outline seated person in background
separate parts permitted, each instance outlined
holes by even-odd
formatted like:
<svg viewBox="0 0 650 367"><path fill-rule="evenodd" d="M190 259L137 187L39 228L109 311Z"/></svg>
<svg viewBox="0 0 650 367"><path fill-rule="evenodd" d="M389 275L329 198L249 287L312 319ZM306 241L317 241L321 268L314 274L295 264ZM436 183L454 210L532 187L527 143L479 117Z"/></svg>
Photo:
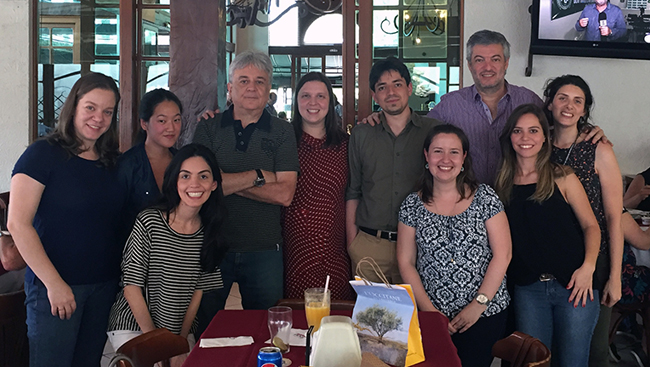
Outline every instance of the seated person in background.
<svg viewBox="0 0 650 367"><path fill-rule="evenodd" d="M162 327L189 339L190 345L194 344L193 330L196 314L204 291L223 287L219 265L225 253L225 246L219 233L224 216L220 169L212 152L206 147L196 144L190 144L179 150L165 172L163 187L163 198L158 206L142 211L137 218L132 232L125 246L122 262L122 289L112 307L109 321L108 336L115 350L131 339L139 335ZM174 361L180 365L186 356L177 356Z"/></svg>
<svg viewBox="0 0 650 367"><path fill-rule="evenodd" d="M504 335L507 309L510 299L504 278L511 256L511 242L508 224L503 205L494 191L486 184L479 184L474 177L469 152L469 140L460 128L447 124L434 127L428 134L423 145L427 163L422 173L418 192L411 193L404 201L399 212L397 255L400 272L405 283L411 284L420 311L439 311L449 318L448 328L463 366L490 366L493 359L491 352L493 344Z"/></svg>
<svg viewBox="0 0 650 367"><path fill-rule="evenodd" d="M627 28L624 17L621 10L618 6L610 4L608 0L595 0L595 3L586 5L575 25L575 29L579 32L586 32L583 40L588 41L613 41L626 36Z"/></svg>
<svg viewBox="0 0 650 367"><path fill-rule="evenodd" d="M623 199L624 207L630 209L637 209L646 211L650 211L650 199L647 198L650 194L650 168L641 173L636 175L628 187Z"/></svg>
<svg viewBox="0 0 650 367"><path fill-rule="evenodd" d="M650 268L637 264L637 260L632 247L642 250L650 250L650 233L643 231L628 212L624 212L621 223L625 238L625 244L623 257L622 278L622 296L619 302L624 304L641 303L647 301L650 296Z"/></svg>

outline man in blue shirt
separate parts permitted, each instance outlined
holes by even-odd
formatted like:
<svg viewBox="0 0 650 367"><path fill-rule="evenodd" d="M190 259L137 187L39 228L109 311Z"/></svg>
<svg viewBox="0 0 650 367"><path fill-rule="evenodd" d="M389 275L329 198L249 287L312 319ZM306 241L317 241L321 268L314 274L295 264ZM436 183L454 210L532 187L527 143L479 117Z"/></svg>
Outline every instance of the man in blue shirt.
<svg viewBox="0 0 650 367"><path fill-rule="evenodd" d="M612 41L617 40L624 41L623 37L626 35L627 29L624 17L621 10L618 6L610 4L607 0L596 0L595 3L586 5L578 20L575 25L575 29L579 32L585 32L584 40L589 41ZM602 20L603 24L599 21L602 12L607 17Z"/></svg>

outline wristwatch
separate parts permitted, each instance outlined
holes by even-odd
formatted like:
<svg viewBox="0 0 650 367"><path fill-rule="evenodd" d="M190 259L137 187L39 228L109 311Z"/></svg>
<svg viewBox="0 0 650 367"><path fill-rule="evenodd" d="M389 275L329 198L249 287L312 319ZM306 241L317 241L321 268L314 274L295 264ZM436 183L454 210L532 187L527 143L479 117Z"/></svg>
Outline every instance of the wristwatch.
<svg viewBox="0 0 650 367"><path fill-rule="evenodd" d="M257 174L257 178L254 180L253 185L256 187L260 187L264 186L266 182L262 172L260 169L255 169L255 170Z"/></svg>
<svg viewBox="0 0 650 367"><path fill-rule="evenodd" d="M488 305L486 304L490 301L486 295L482 293L479 293L475 298L476 301L481 305Z"/></svg>

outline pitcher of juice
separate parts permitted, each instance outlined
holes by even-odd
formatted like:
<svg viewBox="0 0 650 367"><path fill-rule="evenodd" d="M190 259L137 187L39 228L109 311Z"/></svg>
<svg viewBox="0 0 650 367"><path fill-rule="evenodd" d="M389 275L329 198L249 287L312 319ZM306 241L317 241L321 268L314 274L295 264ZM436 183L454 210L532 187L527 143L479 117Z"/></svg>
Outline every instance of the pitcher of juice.
<svg viewBox="0 0 650 367"><path fill-rule="evenodd" d="M305 290L305 310L307 322L309 326L314 326L314 333L318 330L320 326L322 318L330 315L330 289L326 290L323 288L310 288Z"/></svg>

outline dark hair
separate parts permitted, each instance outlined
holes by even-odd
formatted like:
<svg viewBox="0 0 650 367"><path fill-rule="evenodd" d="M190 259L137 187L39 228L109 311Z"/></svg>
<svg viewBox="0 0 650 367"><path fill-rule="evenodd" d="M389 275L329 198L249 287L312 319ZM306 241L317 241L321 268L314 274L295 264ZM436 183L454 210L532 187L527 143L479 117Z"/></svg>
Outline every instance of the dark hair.
<svg viewBox="0 0 650 367"><path fill-rule="evenodd" d="M175 94L168 90L160 88L148 92L141 98L138 115L139 119L148 122L152 116L157 106L164 101L170 101L176 103L182 115L183 109L182 104L179 98ZM146 138L146 131L140 128L136 142L143 142Z"/></svg>
<svg viewBox="0 0 650 367"><path fill-rule="evenodd" d="M487 46L495 44L501 45L503 49L504 57L507 61L510 57L510 45L504 35L498 32L489 30L480 30L471 35L466 44L466 60L471 63L471 59L473 54L473 49L475 45L480 45Z"/></svg>
<svg viewBox="0 0 650 367"><path fill-rule="evenodd" d="M370 71L369 79L370 89L375 93L375 86L383 74L388 71L397 71L404 79L407 85L411 84L411 78L410 73L408 69L404 63L398 59L392 56L385 59L375 62L372 67Z"/></svg>
<svg viewBox="0 0 650 367"><path fill-rule="evenodd" d="M115 97L115 103L111 123L107 131L98 138L95 144L95 148L99 157L99 163L107 167L114 166L119 155L119 142L117 120L118 111L117 107L120 100L120 96L118 88L114 80L110 77L100 73L89 73L79 78L72 87L61 109L56 127L52 133L46 137L46 140L52 144L58 144L64 148L70 155L78 155L82 153L83 142L78 137L75 129L74 120L75 113L80 99L89 92L96 89L100 89L113 92Z"/></svg>
<svg viewBox="0 0 650 367"><path fill-rule="evenodd" d="M181 113L183 112L182 104L179 98L175 94L168 90L162 88L158 88L150 91L145 94L142 98L140 102L139 109L139 120L149 121L154 112L156 107L161 103L165 101L170 101L176 103Z"/></svg>
<svg viewBox="0 0 650 367"><path fill-rule="evenodd" d="M204 272L214 271L224 257L227 249L221 235L221 226L225 217L225 211L223 203L222 177L216 158L210 149L200 144L188 144L182 148L175 154L165 172L162 188L162 198L155 207L167 213L167 219L180 203L180 197L178 193L178 179L183 161L193 157L202 157L210 168L214 179L218 184L217 189L211 193L209 198L202 206L199 213L204 231L204 236L201 251L201 266Z"/></svg>
<svg viewBox="0 0 650 367"><path fill-rule="evenodd" d="M323 147L338 146L348 137L339 122L335 109L335 100L331 84L328 78L323 74L319 72L310 72L303 76L299 81L296 87L293 100L292 113L292 122L296 136L296 140L299 146L303 132L303 120L298 109L298 102L299 94L302 88L307 82L314 81L322 82L326 86L329 97L328 112L325 118L325 123L326 139Z"/></svg>
<svg viewBox="0 0 650 367"><path fill-rule="evenodd" d="M469 140L463 130L451 124L443 124L433 127L428 133L424 142L424 151L428 152L432 141L434 137L440 134L453 134L457 136L461 142L463 153L467 153L463 163L463 169L456 178L456 187L461 197L461 200L469 198L475 192L478 187L478 182L475 177L473 172L472 163L470 152ZM423 202L430 203L434 200L432 196L434 183L433 177L429 169L425 168L418 184L418 188ZM465 189L469 186L469 192Z"/></svg>
<svg viewBox="0 0 650 367"><path fill-rule="evenodd" d="M536 190L530 199L540 203L551 197L555 188L555 179L566 175L572 171L570 169L566 169L550 160L552 149L550 134L550 128L544 112L541 107L534 104L525 104L519 106L513 111L508 119L500 137L500 142L502 153L502 159L501 168L497 176L495 186L495 190L504 204L508 204L511 195L518 164L516 154L512 145L511 136L517 124L521 117L527 114L532 114L538 119L544 135L545 140L535 162L535 169L538 176Z"/></svg>
<svg viewBox="0 0 650 367"><path fill-rule="evenodd" d="M585 114L578 120L578 129L580 132L584 128L589 126L590 113L593 107L594 100L590 88L584 79L576 75L563 75L554 79L550 79L546 82L544 92L544 112L547 116L548 121L550 125L554 125L554 119L552 113L548 108L552 103L557 92L565 85L573 85L581 89L585 96L584 110Z"/></svg>

